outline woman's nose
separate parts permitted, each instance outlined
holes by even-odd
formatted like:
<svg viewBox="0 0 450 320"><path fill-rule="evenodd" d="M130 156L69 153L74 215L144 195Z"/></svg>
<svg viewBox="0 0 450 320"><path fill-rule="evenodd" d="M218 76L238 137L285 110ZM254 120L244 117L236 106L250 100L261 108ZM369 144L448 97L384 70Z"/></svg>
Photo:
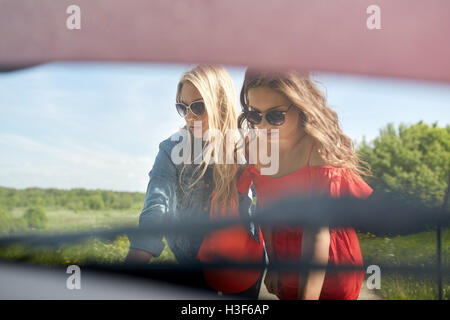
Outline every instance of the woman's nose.
<svg viewBox="0 0 450 320"><path fill-rule="evenodd" d="M271 125L269 124L265 118L264 116L261 122L261 123L257 126L259 130L264 129L268 130L271 129Z"/></svg>
<svg viewBox="0 0 450 320"><path fill-rule="evenodd" d="M187 122L191 121L195 121L196 119L195 115L189 110L186 116L185 115L185 119Z"/></svg>

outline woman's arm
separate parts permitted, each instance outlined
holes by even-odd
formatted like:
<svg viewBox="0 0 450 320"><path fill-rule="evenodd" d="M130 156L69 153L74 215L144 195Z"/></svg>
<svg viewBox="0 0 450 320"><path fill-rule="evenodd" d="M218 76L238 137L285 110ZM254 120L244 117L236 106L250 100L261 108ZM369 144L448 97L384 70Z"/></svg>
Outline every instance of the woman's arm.
<svg viewBox="0 0 450 320"><path fill-rule="evenodd" d="M144 206L139 218L139 228L144 228L153 224L164 221L167 213L173 209L176 198L175 188L177 181L177 171L170 157L170 148L164 141L160 144L160 148L152 169L149 174L150 180L148 184L146 195L144 202ZM128 254L124 263L148 263L153 256L159 256L165 246L162 240L163 234L152 232L154 233L134 234L129 235L130 241L130 246Z"/></svg>
<svg viewBox="0 0 450 320"><path fill-rule="evenodd" d="M319 265L327 265L329 256L330 238L330 234L328 226L323 228L313 229L304 229L302 239L302 248L301 261L308 262ZM324 269L310 270L300 271L298 296L301 300L317 300L319 299L325 277L326 270Z"/></svg>

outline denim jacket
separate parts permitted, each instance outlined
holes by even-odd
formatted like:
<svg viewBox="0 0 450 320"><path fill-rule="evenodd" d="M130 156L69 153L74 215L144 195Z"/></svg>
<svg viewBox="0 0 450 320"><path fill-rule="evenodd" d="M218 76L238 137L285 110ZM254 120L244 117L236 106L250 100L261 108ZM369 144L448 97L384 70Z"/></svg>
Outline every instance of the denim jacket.
<svg viewBox="0 0 450 320"><path fill-rule="evenodd" d="M178 133L159 143L159 151L154 162L153 167L149 173L150 180L148 184L144 205L139 220L139 226L147 226L159 221L189 221L193 218L209 221L211 200L213 188L213 166L209 165L203 177L191 188L186 188L196 179L192 175L196 165L192 164L186 165L182 175L184 191L180 188L179 177L184 164L174 164L171 158L172 149L184 139ZM164 248L163 237L165 237L170 248L174 254L178 262L187 262L195 260L205 234L186 235L180 234L147 234L130 236L130 248L140 249L151 253L155 257L159 256ZM240 215L250 214L251 201L248 195L239 194ZM255 240L259 240L254 227L249 226L249 232Z"/></svg>

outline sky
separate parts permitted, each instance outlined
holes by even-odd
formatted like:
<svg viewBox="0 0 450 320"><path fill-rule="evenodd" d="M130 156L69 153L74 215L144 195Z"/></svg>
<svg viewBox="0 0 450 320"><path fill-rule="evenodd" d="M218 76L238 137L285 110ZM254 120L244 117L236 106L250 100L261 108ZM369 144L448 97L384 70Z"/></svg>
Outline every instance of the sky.
<svg viewBox="0 0 450 320"><path fill-rule="evenodd" d="M68 189L79 188L145 192L150 171L160 142L174 133L185 123L177 113L174 106L176 87L181 75L192 66L175 64L87 63L52 63L8 73L0 73L0 186L19 188L35 187ZM450 124L450 84L324 73L314 73L314 79L320 82L319 86L326 94L329 106L337 112L344 132L358 143L364 138L370 142L388 122L412 124L421 120L429 124L437 122L440 127ZM242 84L245 68L225 66L233 78L238 93Z"/></svg>

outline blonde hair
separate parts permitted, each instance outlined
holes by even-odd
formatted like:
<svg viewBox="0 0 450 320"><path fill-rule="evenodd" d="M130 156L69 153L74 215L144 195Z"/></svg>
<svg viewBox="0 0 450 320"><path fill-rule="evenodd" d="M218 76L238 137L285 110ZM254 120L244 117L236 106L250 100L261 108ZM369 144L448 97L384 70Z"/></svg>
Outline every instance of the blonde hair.
<svg viewBox="0 0 450 320"><path fill-rule="evenodd" d="M181 99L181 91L184 83L188 81L197 88L204 101L209 129L217 129L225 138L227 129L237 130L237 100L235 88L231 77L224 67L207 65L199 65L184 73L178 84L176 98L178 103ZM236 162L236 145L233 149L235 161L231 164L213 164L213 179L215 195L213 212L217 212L221 208L229 209L231 198L238 204L238 196L236 182L237 175L243 168ZM213 156L215 150L226 150L226 139L211 139L205 143L204 147L207 151L201 162L195 169L193 175L198 174L194 182L187 187L192 188L204 175L208 167L208 163ZM182 176L186 165L184 165L179 178L179 182L183 192Z"/></svg>
<svg viewBox="0 0 450 320"><path fill-rule="evenodd" d="M327 106L326 99L324 95L312 81L309 74L295 71L287 71L272 73L261 72L254 70L247 70L240 95L240 101L243 108L248 109L247 105L248 99L247 95L250 88L261 87L267 87L272 89L283 95L299 110L301 119L301 125L305 132L313 138L316 143L320 156L325 160L327 164L336 167L347 168L357 175L370 175L370 170L368 164L359 159L358 155L353 151L353 144L350 138L344 134L340 126L336 112L331 109ZM238 121L241 127L245 119L242 113Z"/></svg>

